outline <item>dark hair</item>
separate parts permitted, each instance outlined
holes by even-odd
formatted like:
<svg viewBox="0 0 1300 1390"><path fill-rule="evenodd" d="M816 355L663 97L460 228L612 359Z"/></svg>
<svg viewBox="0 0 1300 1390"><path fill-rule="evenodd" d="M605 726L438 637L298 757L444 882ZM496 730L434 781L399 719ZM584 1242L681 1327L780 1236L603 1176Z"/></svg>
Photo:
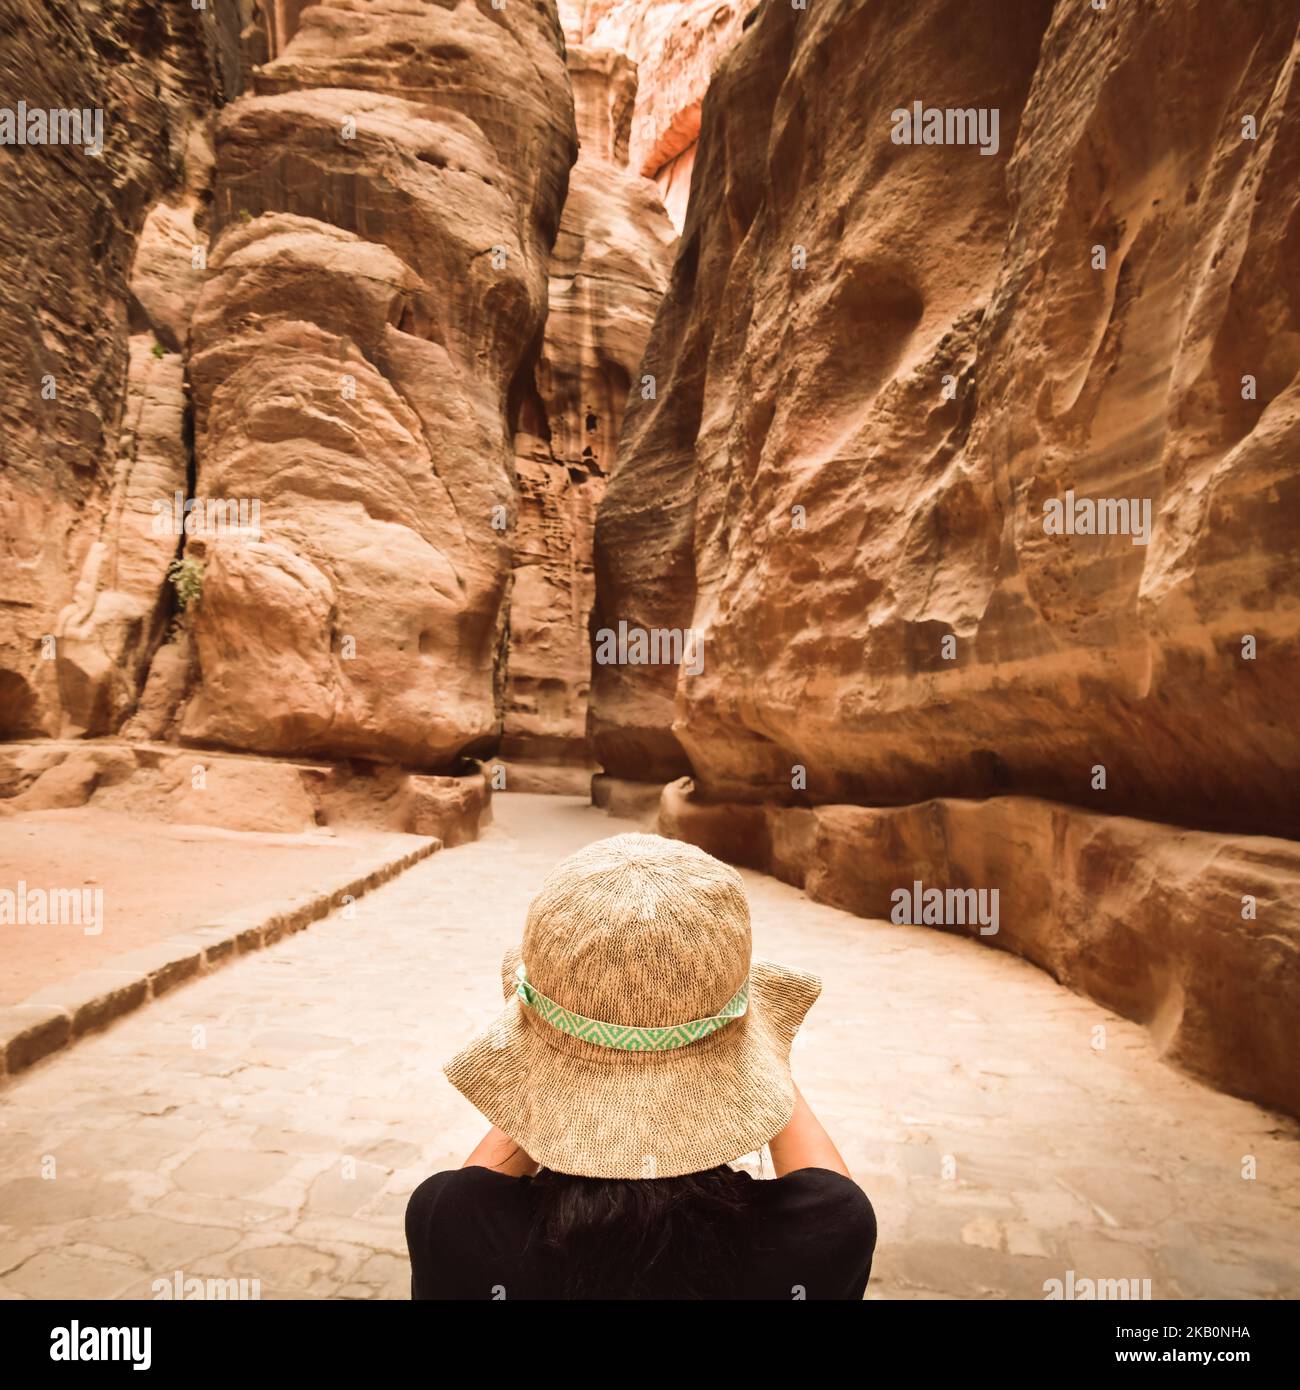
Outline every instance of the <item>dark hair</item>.
<svg viewBox="0 0 1300 1390"><path fill-rule="evenodd" d="M747 1255L743 1240L746 1178L725 1165L680 1177L628 1180L579 1177L541 1169L532 1180L537 1201L531 1238L545 1246L546 1264L554 1272L557 1295L572 1298L700 1298L716 1292L719 1275Z"/></svg>

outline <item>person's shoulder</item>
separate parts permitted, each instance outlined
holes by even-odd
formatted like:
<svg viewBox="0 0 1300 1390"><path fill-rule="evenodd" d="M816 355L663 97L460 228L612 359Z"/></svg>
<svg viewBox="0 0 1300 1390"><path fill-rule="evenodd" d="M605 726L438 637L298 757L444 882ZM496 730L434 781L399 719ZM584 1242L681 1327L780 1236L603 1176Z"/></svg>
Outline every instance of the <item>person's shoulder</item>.
<svg viewBox="0 0 1300 1390"><path fill-rule="evenodd" d="M407 1212L408 1227L413 1220L433 1218L440 1207L454 1207L465 1198L476 1198L482 1194L512 1191L519 1186L521 1180L478 1165L437 1172L416 1186L408 1201Z"/></svg>
<svg viewBox="0 0 1300 1390"><path fill-rule="evenodd" d="M856 1182L839 1172L821 1168L803 1168L758 1186L770 1190L764 1224L767 1245L784 1252L788 1265L799 1273L796 1281L808 1299L861 1298L869 1280L878 1234L875 1212L866 1193Z"/></svg>
<svg viewBox="0 0 1300 1390"><path fill-rule="evenodd" d="M418 1185L407 1202L405 1230L412 1268L412 1296L417 1299L467 1297L466 1289L486 1290L501 1279L489 1276L491 1266L501 1250L515 1247L526 1213L524 1209L526 1181L477 1166L434 1173Z"/></svg>
<svg viewBox="0 0 1300 1390"><path fill-rule="evenodd" d="M785 1210L796 1211L803 1215L817 1215L841 1228L870 1234L874 1241L876 1219L873 1207L865 1191L851 1178L832 1170L816 1167L809 1167L795 1170L769 1182L760 1184L768 1200Z"/></svg>

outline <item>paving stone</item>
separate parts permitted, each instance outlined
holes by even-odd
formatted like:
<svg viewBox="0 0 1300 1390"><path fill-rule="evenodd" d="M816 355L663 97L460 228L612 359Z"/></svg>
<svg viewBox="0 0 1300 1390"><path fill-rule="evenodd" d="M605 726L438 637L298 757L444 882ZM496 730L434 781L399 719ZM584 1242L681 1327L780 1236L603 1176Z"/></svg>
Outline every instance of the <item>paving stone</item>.
<svg viewBox="0 0 1300 1390"><path fill-rule="evenodd" d="M131 1284L139 1279L139 1271L131 1267L106 1261L87 1261L59 1251L45 1250L4 1275L3 1286L18 1295L34 1299L108 1299L120 1297Z"/></svg>
<svg viewBox="0 0 1300 1390"><path fill-rule="evenodd" d="M148 996L148 984L145 979L128 971L104 968L100 970L83 972L58 985L48 985L27 997L24 1003L51 1005L67 1013L71 1019L71 1035L76 1038L100 1028L143 1003Z"/></svg>
<svg viewBox="0 0 1300 1390"><path fill-rule="evenodd" d="M173 1170L171 1177L176 1186L185 1191L219 1197L254 1196L273 1185L291 1169L293 1160L285 1155L233 1149L200 1149Z"/></svg>
<svg viewBox="0 0 1300 1390"><path fill-rule="evenodd" d="M0 1237L0 1280L9 1271L16 1268L42 1249L42 1242L31 1234Z"/></svg>
<svg viewBox="0 0 1300 1390"><path fill-rule="evenodd" d="M365 1261L355 1277L362 1285L377 1285L390 1297L400 1297L409 1295L410 1285L410 1265L406 1259L384 1254L376 1254Z"/></svg>
<svg viewBox="0 0 1300 1390"><path fill-rule="evenodd" d="M263 1065L249 1065L238 1072L237 1088L264 1092L273 1091L303 1094L312 1091L316 1084L316 1078L308 1071L296 1072L273 1066ZM282 1100L277 1104L284 1105Z"/></svg>
<svg viewBox="0 0 1300 1390"><path fill-rule="evenodd" d="M107 1131L84 1133L50 1147L47 1156L54 1161L55 1181L77 1179L90 1182L128 1170L155 1170L174 1151L176 1139L135 1135L129 1132ZM33 1153L28 1156L34 1171L46 1156Z"/></svg>
<svg viewBox="0 0 1300 1390"><path fill-rule="evenodd" d="M359 1156L390 1171L411 1163L420 1157L420 1150L413 1144L393 1139L385 1139L361 1151Z"/></svg>
<svg viewBox="0 0 1300 1390"><path fill-rule="evenodd" d="M1075 1276L1102 1279L1154 1280L1152 1292L1154 1297L1167 1296L1167 1291L1163 1292L1156 1286L1158 1272L1150 1255L1141 1249L1099 1233L1081 1233L1071 1235L1066 1242L1066 1252Z"/></svg>
<svg viewBox="0 0 1300 1390"><path fill-rule="evenodd" d="M1043 1236L1035 1227L1025 1224L1012 1224L1005 1227L1006 1249L1013 1255L1037 1258L1046 1258L1051 1253Z"/></svg>
<svg viewBox="0 0 1300 1390"><path fill-rule="evenodd" d="M150 1213L135 1212L115 1219L92 1222L78 1230L82 1240L131 1254L146 1262L160 1276L169 1276L175 1267L184 1269L193 1260L229 1249L238 1241L238 1233L230 1229L169 1220Z"/></svg>
<svg viewBox="0 0 1300 1390"><path fill-rule="evenodd" d="M1294 1260L1284 1264L1272 1260L1266 1266L1259 1260L1233 1252L1222 1251L1208 1241L1194 1241L1185 1231L1173 1235L1153 1254L1168 1278L1163 1283L1167 1297L1247 1299L1286 1297L1295 1298Z"/></svg>
<svg viewBox="0 0 1300 1390"><path fill-rule="evenodd" d="M401 1198L401 1210L397 1222L385 1212L378 1211L372 1204L361 1218L352 1218L329 1215L307 1215L293 1226L291 1235L304 1242L319 1245L332 1239L339 1239L377 1253L388 1253L405 1258L406 1251L403 1220L407 1193Z"/></svg>
<svg viewBox="0 0 1300 1390"><path fill-rule="evenodd" d="M124 1184L67 1175L50 1179L35 1176L14 1178L0 1184L0 1222L17 1230L32 1230L118 1211L124 1207L130 1191Z"/></svg>
<svg viewBox="0 0 1300 1390"><path fill-rule="evenodd" d="M289 1225L296 1215L292 1210L262 1202L255 1202L234 1198L220 1198L189 1192L171 1191L150 1204L150 1210L162 1215L171 1215L246 1231L276 1228Z"/></svg>
<svg viewBox="0 0 1300 1390"><path fill-rule="evenodd" d="M307 1196L305 1211L313 1215L353 1216L381 1191L388 1177L387 1170L372 1165L356 1164L353 1176L346 1176L342 1164L336 1163L314 1180Z"/></svg>
<svg viewBox="0 0 1300 1390"><path fill-rule="evenodd" d="M1109 1166L1103 1169L1064 1169L1059 1180L1122 1225L1156 1223L1173 1215L1181 1204L1179 1189L1161 1177L1116 1166Z"/></svg>
<svg viewBox="0 0 1300 1390"><path fill-rule="evenodd" d="M157 997L198 973L203 966L203 947L199 942L176 937L162 943L114 956L113 963L115 969L131 972L136 970L148 980L151 995Z"/></svg>
<svg viewBox="0 0 1300 1390"><path fill-rule="evenodd" d="M9 1075L17 1073L63 1046L71 1035L72 1019L62 1008L45 1004L35 1005L20 1004L0 1008L0 1063Z"/></svg>
<svg viewBox="0 0 1300 1390"><path fill-rule="evenodd" d="M259 1278L265 1285L279 1289L297 1292L300 1296L322 1282L327 1282L339 1264L334 1256L309 1246L285 1243L287 1244L240 1250L229 1257L228 1266L236 1275Z"/></svg>
<svg viewBox="0 0 1300 1390"><path fill-rule="evenodd" d="M986 1297L1040 1299L1044 1297L1043 1281L1052 1276L1040 1260L1027 1260L978 1247L965 1246L958 1251L946 1243L914 1242L892 1251L884 1262L888 1271L904 1288L951 1293L964 1298Z"/></svg>
<svg viewBox="0 0 1300 1390"><path fill-rule="evenodd" d="M965 1224L962 1228L960 1238L963 1244L974 1245L993 1250L1003 1249L1004 1242L1001 1228L997 1222L987 1218L978 1218Z"/></svg>
<svg viewBox="0 0 1300 1390"><path fill-rule="evenodd" d="M1080 1197L1059 1187L1035 1190L1016 1190L1014 1200L1029 1224L1037 1228L1063 1229L1075 1225L1090 1227L1097 1225L1100 1220L1091 1206Z"/></svg>
<svg viewBox="0 0 1300 1390"><path fill-rule="evenodd" d="M251 1136L251 1143L260 1150L285 1153L297 1155L315 1153L337 1154L339 1150L339 1141L336 1135L306 1133L269 1126L263 1126L256 1129Z"/></svg>

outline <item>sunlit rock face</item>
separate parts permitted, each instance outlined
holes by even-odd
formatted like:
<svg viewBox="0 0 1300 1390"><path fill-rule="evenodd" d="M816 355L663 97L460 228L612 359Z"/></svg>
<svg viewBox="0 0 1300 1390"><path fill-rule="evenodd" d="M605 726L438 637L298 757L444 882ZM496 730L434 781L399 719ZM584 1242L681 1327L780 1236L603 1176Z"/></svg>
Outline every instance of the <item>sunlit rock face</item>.
<svg viewBox="0 0 1300 1390"><path fill-rule="evenodd" d="M738 39L758 0L613 0L562 0L560 10L568 42L623 52L637 66L639 80L630 130L628 162L632 170L654 180L676 229L683 225L703 99L718 63Z"/></svg>
<svg viewBox="0 0 1300 1390"><path fill-rule="evenodd" d="M166 620L163 575L178 542L154 536L152 506L185 482L184 396L178 327L194 289L193 254L207 241L206 173L211 157L205 133L215 108L240 93L240 8L110 0L90 8L64 0L0 2L0 102L10 114L74 107L79 121L60 133L81 143L0 144L0 526L0 738L110 731L135 699L147 660Z"/></svg>
<svg viewBox="0 0 1300 1390"><path fill-rule="evenodd" d="M526 395L545 317L547 269L576 143L559 23L550 7L481 8L395 1L304 8L287 43L255 76L255 92L224 111L216 133L216 237L191 336L198 488L204 496L260 502L257 536L204 536L186 545L206 566L194 631L201 680L180 721L183 737L258 751L370 757L435 769L499 736L515 503L512 424Z"/></svg>
<svg viewBox="0 0 1300 1390"><path fill-rule="evenodd" d="M507 695L502 751L507 758L586 766L589 761L587 705L592 657L588 629L594 586L591 545L596 508L616 461L617 442L629 389L640 390L634 378L667 277L676 236L653 183L626 167L629 128L636 90L636 69L622 53L570 45L567 56L581 144L549 269L549 310L532 390L525 399L515 443L519 505L510 614Z"/></svg>
<svg viewBox="0 0 1300 1390"><path fill-rule="evenodd" d="M1188 825L1292 833L1300 826L1300 731L1291 712L1300 675L1300 290L1300 113L1284 93L1297 42L1295 8L1279 1L1242 15L1210 2L1170 7L1008 5L991 25L969 4L829 2L802 11L766 5L719 70L706 104L682 246L641 368L659 380L656 400L633 398L596 534L602 617L704 634L703 672L630 665L595 675L593 724L605 768L621 776L660 777L691 764L703 796L875 804L1018 793ZM982 109L984 144L900 143L898 109Z"/></svg>

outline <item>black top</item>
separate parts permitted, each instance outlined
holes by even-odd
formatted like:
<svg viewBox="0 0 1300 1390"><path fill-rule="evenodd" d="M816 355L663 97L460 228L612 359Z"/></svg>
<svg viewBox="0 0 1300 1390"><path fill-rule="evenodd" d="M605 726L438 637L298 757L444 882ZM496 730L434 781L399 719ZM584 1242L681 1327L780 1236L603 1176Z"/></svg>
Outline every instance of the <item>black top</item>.
<svg viewBox="0 0 1300 1390"><path fill-rule="evenodd" d="M562 1297L562 1264L532 1236L538 1194L530 1177L512 1178L483 1167L470 1167L431 1175L412 1193L406 1213L406 1233L412 1268L412 1298L424 1300L539 1299ZM719 1299L861 1299L868 1281L877 1234L875 1214L866 1194L851 1179L822 1168L806 1168L772 1180L756 1180L741 1170L733 1174L746 1206L741 1219L751 1254L709 1277L710 1296ZM655 1276L656 1296L673 1298L674 1271L666 1268ZM618 1289L606 1285L608 1298L621 1297Z"/></svg>

